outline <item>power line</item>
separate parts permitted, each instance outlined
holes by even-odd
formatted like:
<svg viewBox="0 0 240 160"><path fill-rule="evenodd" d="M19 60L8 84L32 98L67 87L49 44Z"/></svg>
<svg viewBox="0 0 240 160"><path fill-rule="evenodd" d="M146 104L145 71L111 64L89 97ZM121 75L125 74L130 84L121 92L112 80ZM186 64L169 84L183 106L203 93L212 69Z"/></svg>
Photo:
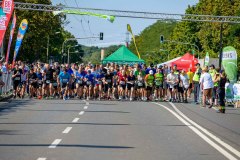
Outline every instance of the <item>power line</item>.
<svg viewBox="0 0 240 160"><path fill-rule="evenodd" d="M65 9L69 9L80 10L83 12L88 12L101 14L110 15L117 17L134 18L148 19L165 20L183 21L204 22L211 22L230 23L240 23L240 17L238 16L222 16L204 15L184 14L171 14L163 13L143 12L130 11L116 10L101 9L91 8L83 8L73 7L59 6L49 5L37 4L27 3L15 2L15 9L27 10L44 11L49 12L56 11L60 11Z"/></svg>
<svg viewBox="0 0 240 160"><path fill-rule="evenodd" d="M89 23L88 24L88 28L91 35L93 35L90 28ZM77 7L79 7L78 2L75 0L74 0ZM89 44L92 44L92 40L91 39L87 40L91 43ZM86 20L84 16L82 16L85 22L86 22ZM81 25L83 29L82 19L81 20ZM78 19L78 18L77 17L77 19ZM88 22L89 22L89 21L88 20ZM85 31L84 30L84 32L85 32Z"/></svg>

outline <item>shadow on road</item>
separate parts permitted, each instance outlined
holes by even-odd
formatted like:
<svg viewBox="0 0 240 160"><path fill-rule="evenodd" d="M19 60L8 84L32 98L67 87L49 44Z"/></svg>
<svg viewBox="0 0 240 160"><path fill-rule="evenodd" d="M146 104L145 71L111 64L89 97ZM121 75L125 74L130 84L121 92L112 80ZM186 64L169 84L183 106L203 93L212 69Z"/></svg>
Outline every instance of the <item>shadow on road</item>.
<svg viewBox="0 0 240 160"><path fill-rule="evenodd" d="M108 149L132 149L136 147L122 146L113 146L109 145L111 146L103 145L89 145L73 144L67 144L69 145L63 144L61 144L56 147L66 147L81 148L93 148ZM51 144L0 144L0 147L43 147L48 146Z"/></svg>
<svg viewBox="0 0 240 160"><path fill-rule="evenodd" d="M39 122L41 123L34 122L34 123L0 123L0 125L3 124L14 124L18 125L16 124L23 125L21 124L25 125L26 124L26 125L30 124L31 126L31 124L35 125L50 124L50 125L53 124L67 124L78 125L76 124L81 125L101 125L112 126L110 125L114 126L129 125L131 124L119 124L115 123L117 124L111 123L60 123L62 122L58 123L59 122L55 123L55 122L50 123L52 122L43 123Z"/></svg>

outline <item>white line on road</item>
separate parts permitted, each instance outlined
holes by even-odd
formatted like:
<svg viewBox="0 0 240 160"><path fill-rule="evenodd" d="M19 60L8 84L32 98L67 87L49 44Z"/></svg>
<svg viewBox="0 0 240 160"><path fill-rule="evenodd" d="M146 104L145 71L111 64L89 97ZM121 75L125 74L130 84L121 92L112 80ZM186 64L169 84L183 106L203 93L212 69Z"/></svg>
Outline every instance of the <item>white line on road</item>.
<svg viewBox="0 0 240 160"><path fill-rule="evenodd" d="M82 111L78 114L81 115L82 115L86 112L84 111Z"/></svg>
<svg viewBox="0 0 240 160"><path fill-rule="evenodd" d="M84 109L87 110L88 108L88 106L84 106Z"/></svg>
<svg viewBox="0 0 240 160"><path fill-rule="evenodd" d="M191 123L207 135L216 141L230 151L239 157L240 157L240 152L228 144L223 141L219 138L211 133L206 129L201 126L195 122L193 121L185 115L178 109L177 108L173 103L170 103L173 108L184 118L189 122Z"/></svg>
<svg viewBox="0 0 240 160"><path fill-rule="evenodd" d="M76 123L78 122L80 118L73 118L75 119L71 122Z"/></svg>
<svg viewBox="0 0 240 160"><path fill-rule="evenodd" d="M63 140L61 139L55 139L53 142L48 148L56 148L58 144Z"/></svg>
<svg viewBox="0 0 240 160"><path fill-rule="evenodd" d="M72 128L73 127L68 127L61 133L65 134L69 133Z"/></svg>
<svg viewBox="0 0 240 160"><path fill-rule="evenodd" d="M171 113L177 118L184 124L187 126L194 132L209 144L217 150L227 158L230 160L238 160L234 157L220 146L214 142L205 135L198 130L195 126L193 126L184 119L178 115L178 114L167 107L161 104L160 104L153 102L155 104L161 106L167 110Z"/></svg>
<svg viewBox="0 0 240 160"><path fill-rule="evenodd" d="M36 160L46 160L47 158L40 157Z"/></svg>
<svg viewBox="0 0 240 160"><path fill-rule="evenodd" d="M86 102L86 105L89 105L89 102Z"/></svg>

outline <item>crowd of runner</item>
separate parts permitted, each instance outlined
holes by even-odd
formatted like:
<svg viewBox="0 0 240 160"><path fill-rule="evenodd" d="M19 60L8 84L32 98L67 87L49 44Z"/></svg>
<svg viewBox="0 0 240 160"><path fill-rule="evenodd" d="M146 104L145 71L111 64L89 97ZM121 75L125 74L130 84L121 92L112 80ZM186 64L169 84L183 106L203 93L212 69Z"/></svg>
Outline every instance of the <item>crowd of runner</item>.
<svg viewBox="0 0 240 160"><path fill-rule="evenodd" d="M61 65L55 62L53 65L38 63L27 65L19 60L12 71L13 73L12 77L14 93L14 97L24 98L27 92L30 98L47 99L59 98L65 100L71 99L71 98L100 100L104 99L111 100L127 100L131 101L135 100L142 101L164 101L188 103L188 99L191 98L192 91L194 91L194 102L197 104L201 103L204 108L207 103L210 103L209 109L214 105L218 105L218 100L220 100L220 105L224 106L225 89L226 77L224 71L219 72L214 66L200 68L198 63L196 72L192 72L190 67L187 71L178 69L176 65L170 68L166 65L157 67L152 64L150 66L135 64L137 65L119 65L112 63L110 63L105 66L101 65L83 64L79 65L75 64L67 65L69 64Z"/></svg>

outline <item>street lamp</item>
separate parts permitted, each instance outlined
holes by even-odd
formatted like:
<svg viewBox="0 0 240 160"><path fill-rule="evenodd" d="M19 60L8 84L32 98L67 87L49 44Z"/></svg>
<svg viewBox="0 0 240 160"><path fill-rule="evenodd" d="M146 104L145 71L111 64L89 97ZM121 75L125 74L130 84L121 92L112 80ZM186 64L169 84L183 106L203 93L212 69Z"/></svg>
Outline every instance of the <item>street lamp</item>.
<svg viewBox="0 0 240 160"><path fill-rule="evenodd" d="M70 49L76 47L80 46L78 45L74 45L76 46L72 46L68 48L68 65L70 62Z"/></svg>
<svg viewBox="0 0 240 160"><path fill-rule="evenodd" d="M167 52L168 56L168 61L169 59L169 51L164 49L160 49L159 51Z"/></svg>
<svg viewBox="0 0 240 160"><path fill-rule="evenodd" d="M190 45L195 47L198 51L198 58L199 60L199 55L200 51L198 46L195 44L190 43L186 42L173 41L169 40L164 40L164 41L172 43L180 44L185 45Z"/></svg>
<svg viewBox="0 0 240 160"><path fill-rule="evenodd" d="M50 36L48 34L47 41L47 62L48 64L49 56L49 46ZM60 33L62 32L55 32L54 36L55 35Z"/></svg>

